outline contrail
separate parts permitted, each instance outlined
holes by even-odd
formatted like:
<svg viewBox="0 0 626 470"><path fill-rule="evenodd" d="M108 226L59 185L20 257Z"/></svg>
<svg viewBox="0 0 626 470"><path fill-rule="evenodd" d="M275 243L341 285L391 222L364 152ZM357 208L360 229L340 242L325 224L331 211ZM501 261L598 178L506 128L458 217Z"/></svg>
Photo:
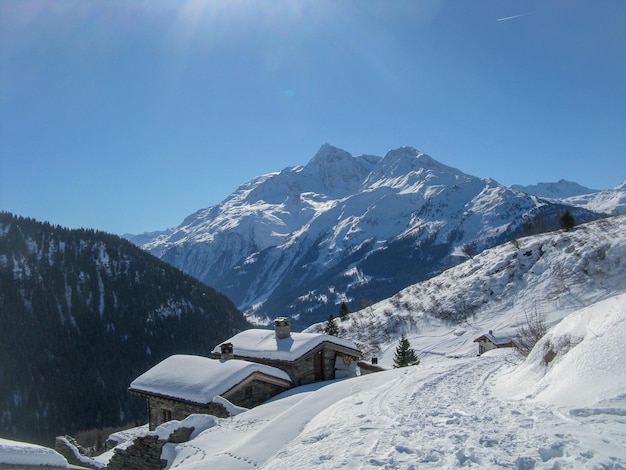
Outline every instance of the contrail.
<svg viewBox="0 0 626 470"><path fill-rule="evenodd" d="M517 15L506 17L500 18L495 21L504 21L522 17L532 14L532 12L527 12L529 13L525 13Z"/></svg>

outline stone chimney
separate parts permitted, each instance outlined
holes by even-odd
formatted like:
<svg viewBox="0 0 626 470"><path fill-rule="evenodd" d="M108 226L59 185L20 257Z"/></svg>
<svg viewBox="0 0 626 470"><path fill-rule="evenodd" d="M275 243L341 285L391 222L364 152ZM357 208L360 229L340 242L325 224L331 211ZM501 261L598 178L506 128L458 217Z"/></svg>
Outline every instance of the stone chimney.
<svg viewBox="0 0 626 470"><path fill-rule="evenodd" d="M221 360L227 360L232 359L234 358L233 345L232 343L224 343L220 345L221 351Z"/></svg>
<svg viewBox="0 0 626 470"><path fill-rule="evenodd" d="M274 320L275 334L276 339L282 339L290 337L291 333L290 328L290 319L283 317L279 317Z"/></svg>

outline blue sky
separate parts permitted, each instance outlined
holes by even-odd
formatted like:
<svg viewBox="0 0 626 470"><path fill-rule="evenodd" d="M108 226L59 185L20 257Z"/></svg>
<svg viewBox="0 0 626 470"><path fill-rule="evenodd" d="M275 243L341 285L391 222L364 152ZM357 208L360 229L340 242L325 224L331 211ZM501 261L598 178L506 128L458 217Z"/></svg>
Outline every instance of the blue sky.
<svg viewBox="0 0 626 470"><path fill-rule="evenodd" d="M142 0L0 0L0 209L74 228L87 227L122 234L174 227L193 211L219 203L241 184L258 175L306 163L326 141L351 153L384 155L389 149L410 145L471 175L494 178L504 184L530 184L568 179L592 188L608 189L626 180L626 5L623 0L582 1L570 0L382 1Z"/></svg>

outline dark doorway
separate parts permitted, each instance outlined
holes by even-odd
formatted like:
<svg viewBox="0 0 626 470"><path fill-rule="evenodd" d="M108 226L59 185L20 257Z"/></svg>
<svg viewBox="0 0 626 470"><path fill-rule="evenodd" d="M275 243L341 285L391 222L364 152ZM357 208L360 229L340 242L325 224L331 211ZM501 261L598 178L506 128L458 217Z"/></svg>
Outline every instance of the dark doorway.
<svg viewBox="0 0 626 470"><path fill-rule="evenodd" d="M322 349L320 351L314 353L314 371L315 381L323 381L324 379L323 353Z"/></svg>

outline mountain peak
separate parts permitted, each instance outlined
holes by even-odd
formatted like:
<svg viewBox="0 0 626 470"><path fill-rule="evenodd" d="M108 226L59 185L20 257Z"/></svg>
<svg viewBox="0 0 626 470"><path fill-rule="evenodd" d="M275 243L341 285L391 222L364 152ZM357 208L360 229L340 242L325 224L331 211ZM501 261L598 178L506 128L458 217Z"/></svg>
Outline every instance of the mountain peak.
<svg viewBox="0 0 626 470"><path fill-rule="evenodd" d="M403 175L407 175L411 174L415 175L420 174L424 171L440 174L458 175L462 174L459 170L442 164L430 156L411 147L404 146L394 150L390 150L381 161L377 167L376 171L372 173L368 179L370 183L376 181L383 179L394 178Z"/></svg>
<svg viewBox="0 0 626 470"><path fill-rule="evenodd" d="M317 180L321 186L314 188L315 192L337 197L356 191L378 160L365 157L354 157L348 152L326 143L322 145L316 154L303 169L301 175L307 179L308 186Z"/></svg>
<svg viewBox="0 0 626 470"><path fill-rule="evenodd" d="M383 160L385 167L401 165L401 169L407 169L416 170L420 168L429 169L434 169L442 171L458 171L442 164L428 155L412 147L403 146L397 149L391 150L386 154ZM405 165L409 165L408 169Z"/></svg>
<svg viewBox="0 0 626 470"><path fill-rule="evenodd" d="M327 143L324 143L320 148L313 157L307 165L307 167L313 165L328 164L332 164L349 158L353 158L351 154L344 150L338 148Z"/></svg>

